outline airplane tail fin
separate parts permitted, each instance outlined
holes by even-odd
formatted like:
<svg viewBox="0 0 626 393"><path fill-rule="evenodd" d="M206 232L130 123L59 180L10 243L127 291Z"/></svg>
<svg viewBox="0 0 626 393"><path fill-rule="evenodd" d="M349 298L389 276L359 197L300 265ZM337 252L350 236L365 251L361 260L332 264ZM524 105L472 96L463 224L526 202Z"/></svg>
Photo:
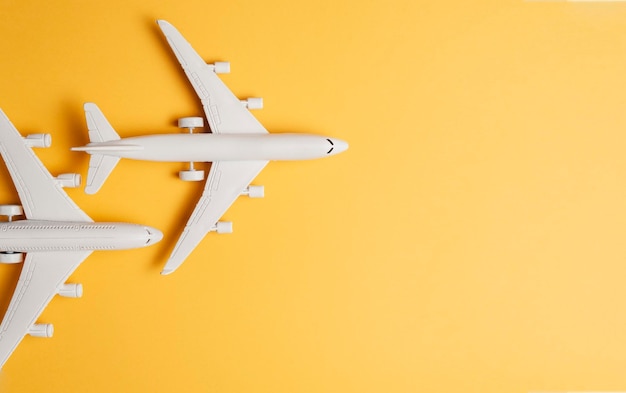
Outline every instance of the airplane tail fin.
<svg viewBox="0 0 626 393"><path fill-rule="evenodd" d="M88 194L95 194L102 186L120 159L120 157L111 156L99 154L92 154L90 158L89 166L85 191Z"/></svg>
<svg viewBox="0 0 626 393"><path fill-rule="evenodd" d="M89 134L90 142L106 142L121 139L117 133L113 128L97 105L93 103L85 103L84 108Z"/></svg>
<svg viewBox="0 0 626 393"><path fill-rule="evenodd" d="M84 107L87 124L89 132L90 143L105 142L121 139L113 128L97 105L93 103L86 103ZM92 153L90 159L85 192L89 194L94 194L99 190L119 161L120 157Z"/></svg>

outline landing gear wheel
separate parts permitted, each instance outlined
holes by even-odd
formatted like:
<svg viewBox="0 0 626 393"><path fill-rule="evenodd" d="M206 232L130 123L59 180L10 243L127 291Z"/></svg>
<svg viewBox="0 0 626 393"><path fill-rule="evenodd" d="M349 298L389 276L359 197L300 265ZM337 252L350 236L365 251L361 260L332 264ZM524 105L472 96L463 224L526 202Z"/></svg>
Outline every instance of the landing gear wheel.
<svg viewBox="0 0 626 393"><path fill-rule="evenodd" d="M0 205L0 216L7 216L10 222L13 216L19 216L23 215L23 209L21 205Z"/></svg>
<svg viewBox="0 0 626 393"><path fill-rule="evenodd" d="M185 170L179 172L179 178L184 181L202 181L204 178L204 171L202 170Z"/></svg>
<svg viewBox="0 0 626 393"><path fill-rule="evenodd" d="M178 119L178 127L181 128L189 129L200 128L204 126L204 121L202 117L187 117L183 118Z"/></svg>
<svg viewBox="0 0 626 393"><path fill-rule="evenodd" d="M23 262L23 253L17 252L0 252L0 263L7 264L14 264Z"/></svg>

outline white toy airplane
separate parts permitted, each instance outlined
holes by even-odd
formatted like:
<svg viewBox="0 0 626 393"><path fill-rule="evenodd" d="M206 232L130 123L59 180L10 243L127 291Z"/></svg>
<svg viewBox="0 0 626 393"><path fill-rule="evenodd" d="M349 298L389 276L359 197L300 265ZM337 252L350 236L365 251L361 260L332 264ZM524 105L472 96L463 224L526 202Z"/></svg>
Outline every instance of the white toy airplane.
<svg viewBox="0 0 626 393"><path fill-rule="evenodd" d="M254 98L241 101L226 87L216 74L230 71L228 63L207 64L175 28L165 21L159 19L158 23L169 44L202 102L212 133L192 134L193 128L203 126L203 119L199 117L179 119L179 127L189 129L189 134L165 134L121 139L95 104L85 104L85 109L90 141L86 146L71 148L76 151L84 151L91 154L86 190L90 194L98 191L120 158L172 162L190 162L190 169L179 173L183 181L199 181L204 179L204 171L194 169L193 162L212 162L203 194L187 224L162 272L167 275L177 269L208 232L228 233L233 230L230 222L217 222L238 196L263 197L263 186L249 186L251 182L270 160L295 160L319 158L334 155L344 151L348 148L348 144L342 140L315 135L297 134L269 134L248 110L262 107L262 99Z"/></svg>
<svg viewBox="0 0 626 393"><path fill-rule="evenodd" d="M80 176L76 174L65 174L53 178L32 151L30 147L50 147L51 139L49 134L34 134L23 138L0 109L0 153L4 159L23 205L0 205L0 215L8 216L8 222L0 222L0 263L24 263L13 297L0 326L0 369L26 334L39 337L51 337L53 332L52 324L36 324L37 319L55 295L74 298L82 296L82 285L64 283L86 257L96 250L130 249L148 246L161 240L163 233L153 228L140 225L113 222L95 223L63 192L62 187L77 187L80 183ZM26 219L13 222L12 217L25 215Z"/></svg>

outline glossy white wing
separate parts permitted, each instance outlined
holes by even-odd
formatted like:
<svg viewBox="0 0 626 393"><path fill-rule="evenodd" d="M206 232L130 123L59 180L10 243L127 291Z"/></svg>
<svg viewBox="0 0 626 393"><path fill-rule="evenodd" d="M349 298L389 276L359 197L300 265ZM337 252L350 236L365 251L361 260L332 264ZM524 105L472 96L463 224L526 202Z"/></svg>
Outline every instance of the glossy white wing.
<svg viewBox="0 0 626 393"><path fill-rule="evenodd" d="M51 252L31 253L27 254L19 280L8 309L0 326L0 368L1 368L43 311L52 298L57 294L68 278L81 263L93 251L78 251L76 252Z"/></svg>
<svg viewBox="0 0 626 393"><path fill-rule="evenodd" d="M203 193L164 268L161 274L169 274L176 270L210 230L215 227L218 220L257 175L266 165L268 161L221 161L213 163Z"/></svg>
<svg viewBox="0 0 626 393"><path fill-rule="evenodd" d="M55 181L47 170L33 152L25 143L22 137L4 113L0 109L0 152L6 164L19 195L26 217L30 219L47 220L79 221L92 222L90 218L75 204Z"/></svg>
<svg viewBox="0 0 626 393"><path fill-rule="evenodd" d="M201 101L212 132L217 133L243 133L247 134L260 133L268 133L265 129L233 93L227 88L214 71L197 53L173 25L160 19L158 23L170 46Z"/></svg>

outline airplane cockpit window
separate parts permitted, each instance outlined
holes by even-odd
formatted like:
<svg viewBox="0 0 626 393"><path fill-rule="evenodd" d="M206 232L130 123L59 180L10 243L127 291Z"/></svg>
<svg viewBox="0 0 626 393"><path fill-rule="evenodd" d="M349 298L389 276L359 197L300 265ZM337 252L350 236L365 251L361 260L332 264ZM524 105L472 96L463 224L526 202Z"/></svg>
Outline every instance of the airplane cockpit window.
<svg viewBox="0 0 626 393"><path fill-rule="evenodd" d="M328 143L329 142L331 146L328 152L326 153L329 154L333 151L334 147L334 144L331 139L327 139Z"/></svg>

